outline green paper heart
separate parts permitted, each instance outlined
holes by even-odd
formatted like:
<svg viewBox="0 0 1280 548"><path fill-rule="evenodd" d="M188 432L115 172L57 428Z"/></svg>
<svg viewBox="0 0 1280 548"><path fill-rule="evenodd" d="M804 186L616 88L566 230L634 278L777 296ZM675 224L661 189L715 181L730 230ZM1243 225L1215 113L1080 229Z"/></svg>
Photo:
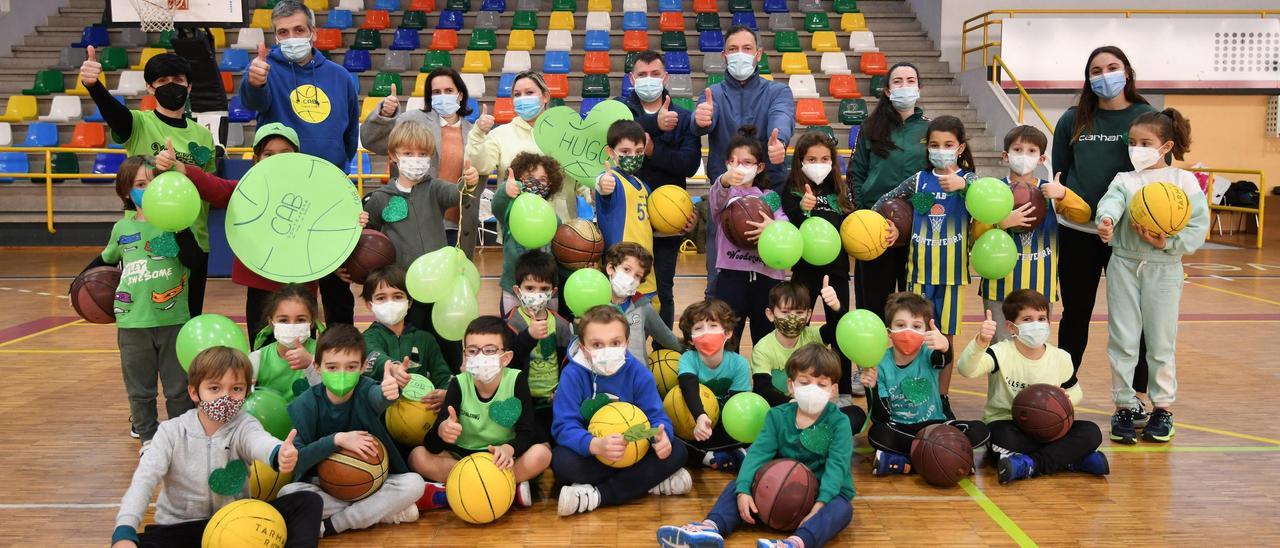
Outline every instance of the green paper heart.
<svg viewBox="0 0 1280 548"><path fill-rule="evenodd" d="M420 401L435 389L433 383L423 375L412 373L409 381L401 390L401 398L413 401Z"/></svg>
<svg viewBox="0 0 1280 548"><path fill-rule="evenodd" d="M833 437L830 426L824 424L816 424L802 431L800 435L800 440L805 449L813 453L821 455L826 454L830 446Z"/></svg>
<svg viewBox="0 0 1280 548"><path fill-rule="evenodd" d="M293 382L291 387L293 395L296 397L301 395L310 389L310 383L304 378L298 378Z"/></svg>
<svg viewBox="0 0 1280 548"><path fill-rule="evenodd" d="M522 414L522 405L519 399L513 397L493 402L489 406L489 418L499 425L505 428L510 428L514 426Z"/></svg>
<svg viewBox="0 0 1280 548"><path fill-rule="evenodd" d="M598 393L593 397L582 402L580 406L580 413L585 420L589 422L596 412L612 401L606 393Z"/></svg>
<svg viewBox="0 0 1280 548"><path fill-rule="evenodd" d="M932 394L932 385L928 379L920 377L910 377L902 380L899 384L899 389L904 397L913 405L920 405L929 399Z"/></svg>
<svg viewBox="0 0 1280 548"><path fill-rule="evenodd" d="M225 467L216 469L209 475L208 482L210 489L217 494L224 496L236 496L242 492L249 474L249 470L245 461L238 459L228 463Z"/></svg>
<svg viewBox="0 0 1280 548"><path fill-rule="evenodd" d="M922 215L927 215L934 204L934 197L931 193L923 192L916 192L911 196L910 201L916 213Z"/></svg>
<svg viewBox="0 0 1280 548"><path fill-rule="evenodd" d="M176 258L179 252L179 248L174 234L170 232L165 232L153 238L148 243L148 248L152 256L170 258Z"/></svg>
<svg viewBox="0 0 1280 548"><path fill-rule="evenodd" d="M595 105L584 120L573 108L562 106L548 109L539 116L533 130L535 142L543 153L559 161L564 172L581 184L593 189L596 177L604 170L604 162L608 157L604 150L609 127L617 120L632 120L633 116L629 108L624 104L615 100L607 100Z"/></svg>
<svg viewBox="0 0 1280 548"><path fill-rule="evenodd" d="M770 374L773 387L784 394L790 395L787 385L788 378L784 369L772 369Z"/></svg>
<svg viewBox="0 0 1280 548"><path fill-rule="evenodd" d="M780 210L781 206L780 196L774 192L770 191L765 193L761 196L761 200L769 207L772 212L776 212Z"/></svg>
<svg viewBox="0 0 1280 548"><path fill-rule="evenodd" d="M188 151L192 158L194 163L193 165L202 167L208 164L213 159L213 150L194 142L188 142Z"/></svg>
<svg viewBox="0 0 1280 548"><path fill-rule="evenodd" d="M647 440L652 438L657 435L658 429L656 428L647 428L642 424L637 424L630 427L622 433L624 440L630 443L642 440Z"/></svg>
<svg viewBox="0 0 1280 548"><path fill-rule="evenodd" d="M837 212L842 212L843 210L839 202L839 196L835 194L828 194L823 197L823 199L827 204L830 209Z"/></svg>
<svg viewBox="0 0 1280 548"><path fill-rule="evenodd" d="M408 204L406 199L401 196L392 196L381 213L382 220L387 223L392 223L400 221L408 217Z"/></svg>
<svg viewBox="0 0 1280 548"><path fill-rule="evenodd" d="M729 378L718 378L716 379L712 379L704 383L718 399L722 400L727 396L733 382L733 380Z"/></svg>

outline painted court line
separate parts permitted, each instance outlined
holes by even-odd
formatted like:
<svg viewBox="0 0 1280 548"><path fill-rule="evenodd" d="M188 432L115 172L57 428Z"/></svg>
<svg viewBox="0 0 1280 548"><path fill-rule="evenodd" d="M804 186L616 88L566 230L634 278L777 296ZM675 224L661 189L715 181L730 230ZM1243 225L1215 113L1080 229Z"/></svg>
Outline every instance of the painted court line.
<svg viewBox="0 0 1280 548"><path fill-rule="evenodd" d="M0 505L0 511L9 510L56 509L63 510L79 510L112 509L120 507L120 503L5 503ZM901 502L945 503L969 501L972 497L962 496L921 496L899 495L860 495L855 497L855 501L881 502ZM154 507L154 502L149 505Z"/></svg>
<svg viewBox="0 0 1280 548"><path fill-rule="evenodd" d="M83 320L73 316L63 317L45 317L0 330L0 347L25 340L63 328L74 324L83 323Z"/></svg>
<svg viewBox="0 0 1280 548"><path fill-rule="evenodd" d="M1178 452L1199 453L1251 453L1280 452L1280 446L1275 445L1257 446L1193 446L1145 444L1141 445L1115 445L1099 447L1099 451L1110 453L1174 453Z"/></svg>
<svg viewBox="0 0 1280 548"><path fill-rule="evenodd" d="M1019 546L1026 547L1038 546L997 504L988 497L968 478L960 479L959 485L969 496L972 500L980 506L988 516L1000 526Z"/></svg>
<svg viewBox="0 0 1280 548"><path fill-rule="evenodd" d="M1280 301L1277 301L1243 293L1193 282L1187 282L1188 285L1199 287L1244 298L1270 304L1275 305L1280 305Z"/></svg>

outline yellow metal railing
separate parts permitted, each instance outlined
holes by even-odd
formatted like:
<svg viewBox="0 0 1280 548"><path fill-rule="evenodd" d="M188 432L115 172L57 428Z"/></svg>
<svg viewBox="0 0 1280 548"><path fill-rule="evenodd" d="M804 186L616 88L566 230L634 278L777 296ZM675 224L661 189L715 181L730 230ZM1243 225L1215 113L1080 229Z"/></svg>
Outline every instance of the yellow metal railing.
<svg viewBox="0 0 1280 548"><path fill-rule="evenodd" d="M1028 105L1034 111L1052 136L1054 127L1036 104L1027 91L1021 84L1016 77L999 56L995 55L992 60L1009 78L1011 82L1015 85L1019 95L1019 101L1017 121L1020 125L1024 123L1024 117L1025 109ZM991 79L991 83L997 86L1001 86L999 79L1000 71L990 70Z"/></svg>
<svg viewBox="0 0 1280 548"><path fill-rule="evenodd" d="M1259 249L1263 248L1263 222L1266 199L1265 193L1267 188L1264 171L1258 170L1248 170L1224 168L1191 168L1190 171L1207 173L1209 177L1205 193L1208 198L1211 217L1207 239L1212 240L1213 232L1213 223L1224 213L1251 214L1255 216L1257 230L1255 247ZM1212 203L1214 177L1217 173L1239 175L1252 175L1258 178L1257 182L1260 192L1258 206L1254 208L1235 206L1216 205Z"/></svg>

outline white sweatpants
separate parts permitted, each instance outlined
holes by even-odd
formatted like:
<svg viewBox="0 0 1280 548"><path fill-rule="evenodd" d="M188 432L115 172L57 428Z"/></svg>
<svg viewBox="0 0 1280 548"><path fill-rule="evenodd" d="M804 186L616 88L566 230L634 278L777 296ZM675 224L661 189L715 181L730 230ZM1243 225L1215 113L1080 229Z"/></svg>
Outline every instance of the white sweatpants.
<svg viewBox="0 0 1280 548"><path fill-rule="evenodd" d="M334 497L323 491L318 484L307 482L293 482L281 488L280 495L301 491L311 491L319 494L323 500L322 518L330 519L336 532L366 528L378 523L386 516L398 513L417 501L424 494L425 482L418 473L405 473L403 474L389 474L381 488L369 497L356 502L348 502Z"/></svg>
<svg viewBox="0 0 1280 548"><path fill-rule="evenodd" d="M1113 253L1106 270L1108 311L1108 339L1107 352L1112 366L1113 400L1117 407L1133 407L1138 403L1132 385L1140 344L1145 336L1149 376L1148 392L1153 406L1164 407L1174 403L1177 389L1175 355L1180 299L1185 277L1182 262L1150 262L1127 258Z"/></svg>

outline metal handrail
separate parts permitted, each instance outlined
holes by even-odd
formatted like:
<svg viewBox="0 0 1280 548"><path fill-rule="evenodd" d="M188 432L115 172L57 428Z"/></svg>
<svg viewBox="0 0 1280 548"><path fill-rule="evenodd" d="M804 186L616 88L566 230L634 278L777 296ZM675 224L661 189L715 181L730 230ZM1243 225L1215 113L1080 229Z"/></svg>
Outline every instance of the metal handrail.
<svg viewBox="0 0 1280 548"><path fill-rule="evenodd" d="M1256 218L1257 232L1256 236L1255 247L1259 249L1263 247L1264 226L1265 194L1267 187L1265 183L1265 173L1260 170L1253 170L1226 168L1190 168L1188 171L1208 173L1208 182L1205 191L1211 213L1235 213L1254 214ZM1235 206L1216 205L1212 203L1214 179L1213 175L1219 173L1241 175L1254 175L1258 177L1258 184L1260 191L1258 207L1254 208ZM1212 226L1205 239L1212 240Z"/></svg>
<svg viewBox="0 0 1280 548"><path fill-rule="evenodd" d="M1012 72L998 55L992 57L993 62L999 66L1009 78L1016 87L1019 93L1018 123L1023 125L1025 107L1029 105L1045 126L1052 137L1054 130L1054 126L1049 121L1027 91ZM997 86L1000 86L998 71L991 70L991 83Z"/></svg>

